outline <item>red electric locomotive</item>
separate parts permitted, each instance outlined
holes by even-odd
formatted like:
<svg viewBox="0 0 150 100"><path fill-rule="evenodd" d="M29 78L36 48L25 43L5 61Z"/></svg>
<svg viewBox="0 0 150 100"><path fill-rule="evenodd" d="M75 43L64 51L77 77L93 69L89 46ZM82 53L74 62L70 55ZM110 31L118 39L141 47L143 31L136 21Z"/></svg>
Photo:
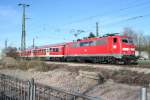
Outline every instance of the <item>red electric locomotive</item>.
<svg viewBox="0 0 150 100"><path fill-rule="evenodd" d="M39 57L46 58L50 60L69 61L86 61L104 63L119 63L121 62L126 64L132 62L136 62L137 59L135 55L135 46L131 37L126 36L122 36L115 34L110 34L102 37L90 38L88 38L79 40L67 43L51 45L43 46L39 47L35 49L26 50L21 52L21 56L30 58L33 57Z"/></svg>

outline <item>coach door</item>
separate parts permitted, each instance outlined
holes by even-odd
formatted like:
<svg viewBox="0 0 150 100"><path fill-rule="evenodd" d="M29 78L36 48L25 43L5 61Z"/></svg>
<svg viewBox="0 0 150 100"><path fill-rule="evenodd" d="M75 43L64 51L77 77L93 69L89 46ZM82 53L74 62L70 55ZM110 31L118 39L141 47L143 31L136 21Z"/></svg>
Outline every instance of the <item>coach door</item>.
<svg viewBox="0 0 150 100"><path fill-rule="evenodd" d="M46 56L49 56L49 48L46 48Z"/></svg>

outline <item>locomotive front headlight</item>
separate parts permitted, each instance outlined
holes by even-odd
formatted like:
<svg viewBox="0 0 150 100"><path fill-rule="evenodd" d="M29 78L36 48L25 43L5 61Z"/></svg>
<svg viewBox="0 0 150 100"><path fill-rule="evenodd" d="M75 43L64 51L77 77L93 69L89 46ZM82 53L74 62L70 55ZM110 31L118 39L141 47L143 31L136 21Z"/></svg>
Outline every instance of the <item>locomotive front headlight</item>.
<svg viewBox="0 0 150 100"><path fill-rule="evenodd" d="M130 48L124 48L121 50L126 51L130 50L128 49Z"/></svg>
<svg viewBox="0 0 150 100"><path fill-rule="evenodd" d="M131 51L135 51L135 48L131 48Z"/></svg>

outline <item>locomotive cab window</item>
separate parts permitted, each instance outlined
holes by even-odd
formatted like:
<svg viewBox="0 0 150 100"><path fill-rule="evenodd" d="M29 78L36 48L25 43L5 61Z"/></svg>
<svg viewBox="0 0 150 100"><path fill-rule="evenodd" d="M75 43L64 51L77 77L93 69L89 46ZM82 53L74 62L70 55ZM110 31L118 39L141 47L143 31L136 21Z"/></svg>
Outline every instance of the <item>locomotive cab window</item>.
<svg viewBox="0 0 150 100"><path fill-rule="evenodd" d="M113 43L117 43L117 38L113 38Z"/></svg>
<svg viewBox="0 0 150 100"><path fill-rule="evenodd" d="M128 39L124 38L122 40L123 43L128 43Z"/></svg>

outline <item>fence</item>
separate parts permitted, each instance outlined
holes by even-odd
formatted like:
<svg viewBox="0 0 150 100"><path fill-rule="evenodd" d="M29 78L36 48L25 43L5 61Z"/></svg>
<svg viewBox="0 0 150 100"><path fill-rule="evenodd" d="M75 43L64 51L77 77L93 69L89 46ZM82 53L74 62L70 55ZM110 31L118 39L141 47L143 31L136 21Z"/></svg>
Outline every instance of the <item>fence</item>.
<svg viewBox="0 0 150 100"><path fill-rule="evenodd" d="M95 98L81 94L77 93L70 93L60 89L48 86L47 86L37 83L34 82L34 79L30 80L31 81L26 81L9 76L8 75L0 74L0 100L100 100L97 98Z"/></svg>

